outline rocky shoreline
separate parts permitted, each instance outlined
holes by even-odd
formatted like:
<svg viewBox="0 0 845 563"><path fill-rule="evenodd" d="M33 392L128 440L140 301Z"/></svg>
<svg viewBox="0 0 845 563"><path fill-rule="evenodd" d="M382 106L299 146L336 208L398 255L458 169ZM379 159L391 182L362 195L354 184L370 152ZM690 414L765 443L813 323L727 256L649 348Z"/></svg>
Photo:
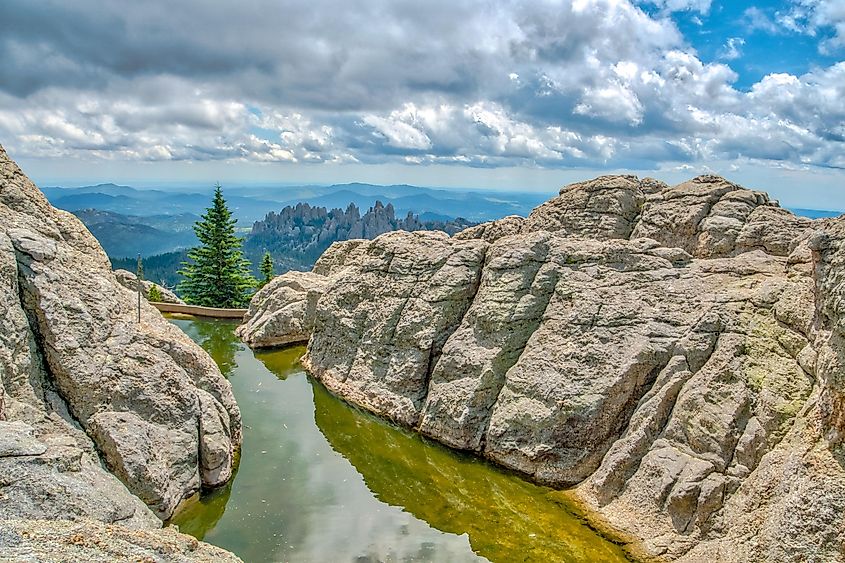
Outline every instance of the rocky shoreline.
<svg viewBox="0 0 845 563"><path fill-rule="evenodd" d="M304 364L327 388L351 402L458 449L472 451L544 484L574 488L572 495L619 532L637 539L646 556L679 561L842 561L845 542L845 453L841 441L845 427L844 280L845 219L807 220L782 209L764 193L745 189L716 176L703 176L676 186L629 176L610 176L568 186L525 218L511 217L474 227L450 237L443 233L387 233L374 240L335 243L309 272L280 275L256 295L239 334L252 347L308 341Z"/></svg>
<svg viewBox="0 0 845 563"><path fill-rule="evenodd" d="M0 553L3 558L46 561L135 559L236 561L233 555L161 527L180 501L204 487L215 487L228 482L241 438L240 414L229 385L211 358L145 301L141 304L141 323L137 321L137 296L118 282L100 245L74 215L54 209L0 146Z"/></svg>

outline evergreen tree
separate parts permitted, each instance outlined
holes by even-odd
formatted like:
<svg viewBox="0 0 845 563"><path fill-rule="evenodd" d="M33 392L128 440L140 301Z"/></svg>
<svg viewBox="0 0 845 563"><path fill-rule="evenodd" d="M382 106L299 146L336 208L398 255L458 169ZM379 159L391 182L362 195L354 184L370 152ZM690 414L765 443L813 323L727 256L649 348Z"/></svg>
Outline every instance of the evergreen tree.
<svg viewBox="0 0 845 563"><path fill-rule="evenodd" d="M200 245L191 249L188 253L189 262L182 262L183 268L179 273L185 278L179 285L179 290L187 303L210 307L235 308L242 306L248 301L248 293L257 283L250 273L250 262L243 257L241 249L242 241L235 233L236 220L232 216L223 197L221 186L217 183L212 204L193 227Z"/></svg>
<svg viewBox="0 0 845 563"><path fill-rule="evenodd" d="M160 289L157 285L153 284L150 288L148 293L147 298L150 302L161 302L163 297Z"/></svg>
<svg viewBox="0 0 845 563"><path fill-rule="evenodd" d="M265 252L262 258L259 269L263 277L263 278L258 286L262 287L271 281L274 276L274 265L273 260L269 252Z"/></svg>

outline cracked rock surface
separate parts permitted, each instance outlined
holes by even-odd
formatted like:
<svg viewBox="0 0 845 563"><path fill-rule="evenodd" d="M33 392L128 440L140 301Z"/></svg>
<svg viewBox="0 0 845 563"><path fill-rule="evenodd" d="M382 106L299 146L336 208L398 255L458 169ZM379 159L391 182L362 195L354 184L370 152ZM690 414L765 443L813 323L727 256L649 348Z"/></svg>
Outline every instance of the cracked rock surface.
<svg viewBox="0 0 845 563"><path fill-rule="evenodd" d="M220 486L231 477L233 457L241 439L240 415L229 385L210 357L146 302L142 302L141 323L137 322L136 295L118 283L98 242L73 215L53 208L0 146L0 521L1 531L8 521L92 519L135 529L159 528L181 500L205 486ZM6 554L8 536L0 531L0 552Z"/></svg>
<svg viewBox="0 0 845 563"><path fill-rule="evenodd" d="M473 227L450 238L440 233L389 233L371 241L349 241L333 246L307 278L315 294L284 281L256 296L250 308L274 319L272 328L248 318L241 335L261 334L260 342L309 341L304 363L329 389L359 406L413 428L452 447L472 451L545 484L571 488L598 516L635 540L652 557L686 561L843 561L845 532L845 219L810 221L782 209L764 193L745 189L718 176L702 176L675 186L631 176L608 176L568 186L525 218L510 217Z"/></svg>

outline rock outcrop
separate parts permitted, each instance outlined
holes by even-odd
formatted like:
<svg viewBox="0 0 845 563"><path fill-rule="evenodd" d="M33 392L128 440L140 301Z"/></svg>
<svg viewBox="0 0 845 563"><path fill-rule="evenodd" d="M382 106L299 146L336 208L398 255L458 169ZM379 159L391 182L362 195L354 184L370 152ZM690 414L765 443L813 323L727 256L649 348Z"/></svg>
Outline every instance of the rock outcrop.
<svg viewBox="0 0 845 563"><path fill-rule="evenodd" d="M73 520L85 518L136 529L161 528L161 518L169 517L180 500L204 486L213 487L225 483L231 475L234 456L241 439L240 415L229 385L211 358L146 302L142 302L140 324L137 320L136 296L117 282L106 256L94 238L73 215L54 209L0 146L0 520ZM17 529L18 524L0 524L0 550L4 555L18 544L4 530Z"/></svg>
<svg viewBox="0 0 845 563"><path fill-rule="evenodd" d="M162 530L137 530L118 525L110 525L93 519L81 519L76 521L60 520L0 520L0 546L4 546L0 558L4 561L35 561L47 563L62 562L111 563L117 561L165 561L177 563L195 562L200 563L233 563L241 561L227 551L199 541L192 537L178 533L173 527Z"/></svg>
<svg viewBox="0 0 845 563"><path fill-rule="evenodd" d="M347 265L351 266L356 260L363 240L335 241L322 255L311 272L289 271L274 278L253 296L243 322L236 330L236 334L252 348L272 347L307 342L314 328L317 303L332 279L343 272Z"/></svg>
<svg viewBox="0 0 845 563"><path fill-rule="evenodd" d="M458 449L469 450L548 485L568 487L603 519L636 539L650 556L688 561L845 561L845 456L841 441L845 431L845 219L810 221L782 209L763 192L751 191L714 176L703 176L676 186L630 176L610 176L568 186L525 218L512 217L473 227L455 235L397 232L331 249L324 258L339 267L311 271L307 283L320 289L306 299L286 281L255 297L256 314L240 331L251 345L309 338L304 363L329 389L352 402ZM256 318L274 318L272 327L258 324Z"/></svg>
<svg viewBox="0 0 845 563"><path fill-rule="evenodd" d="M170 290L157 284L148 280L141 280L141 290L144 297L150 300L151 292L155 286L161 297L159 301L164 303L185 304L183 300ZM133 273L122 269L113 270L115 277L120 285L132 291L138 291L138 277Z"/></svg>
<svg viewBox="0 0 845 563"><path fill-rule="evenodd" d="M307 203L299 203L294 206L287 206L279 212L271 211L263 220L255 222L249 235L245 240L244 253L256 264L265 252L270 252L277 266L283 270L293 269L300 270L310 268L333 242L360 239L371 239L387 232L398 230L414 231L423 230L441 230L452 234L474 224L462 218L446 220L425 220L410 212L404 217L397 217L392 203L385 205L378 201L364 213L353 203L349 203L346 209L318 207L313 207Z"/></svg>

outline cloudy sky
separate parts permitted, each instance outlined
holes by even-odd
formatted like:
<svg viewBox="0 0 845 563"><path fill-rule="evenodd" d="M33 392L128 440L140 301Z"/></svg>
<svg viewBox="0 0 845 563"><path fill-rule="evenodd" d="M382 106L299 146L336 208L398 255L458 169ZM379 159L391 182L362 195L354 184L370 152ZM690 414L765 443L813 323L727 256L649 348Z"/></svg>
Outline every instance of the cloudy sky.
<svg viewBox="0 0 845 563"><path fill-rule="evenodd" d="M38 182L78 184L90 181L271 183L364 181L549 190L566 182L609 171L627 171L674 181L710 170L773 193L786 204L845 210L845 0L792 0L750 3L715 0L414 0L310 1L270 0L131 0L2 0L0 16L0 141Z"/></svg>

